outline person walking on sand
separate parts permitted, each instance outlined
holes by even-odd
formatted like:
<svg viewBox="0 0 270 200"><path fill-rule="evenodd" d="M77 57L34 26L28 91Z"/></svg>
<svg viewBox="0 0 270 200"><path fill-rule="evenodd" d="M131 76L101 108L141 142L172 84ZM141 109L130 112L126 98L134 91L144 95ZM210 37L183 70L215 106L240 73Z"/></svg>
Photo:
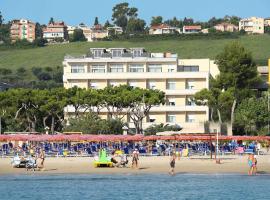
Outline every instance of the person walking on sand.
<svg viewBox="0 0 270 200"><path fill-rule="evenodd" d="M40 157L41 161L39 168L42 170L44 170L45 154L45 153L44 149L41 149L40 152L39 159Z"/></svg>
<svg viewBox="0 0 270 200"><path fill-rule="evenodd" d="M132 154L132 168L134 168L138 169L138 163L139 157L139 153L138 149L135 149Z"/></svg>
<svg viewBox="0 0 270 200"><path fill-rule="evenodd" d="M249 154L248 159L248 164L249 168L248 175L253 175L254 169L254 154Z"/></svg>
<svg viewBox="0 0 270 200"><path fill-rule="evenodd" d="M170 159L170 166L171 170L170 168L170 174L173 175L174 175L175 171L174 172L176 158L176 154L173 152Z"/></svg>

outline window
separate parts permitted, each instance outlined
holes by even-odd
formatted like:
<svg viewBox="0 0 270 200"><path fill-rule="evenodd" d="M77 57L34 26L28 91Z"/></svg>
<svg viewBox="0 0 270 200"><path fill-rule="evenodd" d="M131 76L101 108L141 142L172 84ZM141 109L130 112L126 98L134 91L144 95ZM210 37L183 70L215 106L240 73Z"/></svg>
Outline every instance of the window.
<svg viewBox="0 0 270 200"><path fill-rule="evenodd" d="M176 82L172 81L168 81L167 84L167 89L170 90L175 90L176 88Z"/></svg>
<svg viewBox="0 0 270 200"><path fill-rule="evenodd" d="M157 121L156 120L155 116L149 115L149 122L153 123L153 122Z"/></svg>
<svg viewBox="0 0 270 200"><path fill-rule="evenodd" d="M156 82L152 81L149 81L148 85L149 89L151 89L155 90L156 88Z"/></svg>
<svg viewBox="0 0 270 200"><path fill-rule="evenodd" d="M158 64L152 64L148 66L148 72L162 72L162 65Z"/></svg>
<svg viewBox="0 0 270 200"><path fill-rule="evenodd" d="M110 65L110 72L114 73L123 72L124 72L124 68L123 65L119 64L120 65L116 64L114 65Z"/></svg>
<svg viewBox="0 0 270 200"><path fill-rule="evenodd" d="M92 67L91 72L94 73L105 73L105 65L92 65Z"/></svg>
<svg viewBox="0 0 270 200"><path fill-rule="evenodd" d="M175 66L173 65L168 65L168 72L175 72Z"/></svg>
<svg viewBox="0 0 270 200"><path fill-rule="evenodd" d="M186 101L186 105L189 106L195 106L196 105L194 99L192 97L188 97Z"/></svg>
<svg viewBox="0 0 270 200"><path fill-rule="evenodd" d="M187 114L186 118L186 122L191 123L195 122L195 116L191 114Z"/></svg>
<svg viewBox="0 0 270 200"><path fill-rule="evenodd" d="M103 53L103 50L101 49L99 50L93 50L93 56L97 58L97 57L101 57Z"/></svg>
<svg viewBox="0 0 270 200"><path fill-rule="evenodd" d="M137 82L135 81L129 81L129 86L131 86L133 88L137 87Z"/></svg>
<svg viewBox="0 0 270 200"><path fill-rule="evenodd" d="M176 116L174 115L168 115L167 118L167 122L171 123L175 123L176 121Z"/></svg>
<svg viewBox="0 0 270 200"><path fill-rule="evenodd" d="M195 89L195 81L191 80L187 80L186 83L186 89Z"/></svg>
<svg viewBox="0 0 270 200"><path fill-rule="evenodd" d="M136 73L140 72L144 72L144 66L141 64L131 64L133 65L129 65L129 72L133 72Z"/></svg>
<svg viewBox="0 0 270 200"><path fill-rule="evenodd" d="M140 49L135 49L132 51L133 57L140 57L142 54L142 50Z"/></svg>
<svg viewBox="0 0 270 200"><path fill-rule="evenodd" d="M121 57L122 56L122 52L124 52L120 49L116 49L112 50L112 57Z"/></svg>
<svg viewBox="0 0 270 200"><path fill-rule="evenodd" d="M85 69L83 65L74 65L72 66L71 67L71 73L84 73L85 71Z"/></svg>
<svg viewBox="0 0 270 200"><path fill-rule="evenodd" d="M177 69L178 72L195 72L199 71L199 66L193 65L195 66L191 65L190 66L188 65L180 65L182 66L178 66Z"/></svg>
<svg viewBox="0 0 270 200"><path fill-rule="evenodd" d="M113 87L115 87L119 85L120 84L114 81L110 81L109 85Z"/></svg>
<svg viewBox="0 0 270 200"><path fill-rule="evenodd" d="M89 86L90 88L94 89L98 89L98 83L94 82L91 82Z"/></svg>
<svg viewBox="0 0 270 200"><path fill-rule="evenodd" d="M175 101L176 102L174 98L169 98L168 101L168 105L171 106L175 106L176 105Z"/></svg>

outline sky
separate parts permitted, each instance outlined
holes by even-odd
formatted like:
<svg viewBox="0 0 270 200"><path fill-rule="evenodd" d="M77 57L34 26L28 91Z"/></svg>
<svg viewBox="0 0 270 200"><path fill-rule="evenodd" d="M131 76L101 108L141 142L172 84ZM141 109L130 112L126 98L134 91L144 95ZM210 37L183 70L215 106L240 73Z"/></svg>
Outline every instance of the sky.
<svg viewBox="0 0 270 200"><path fill-rule="evenodd" d="M96 16L98 17L100 23L104 23L107 19L111 21L112 9L117 3L128 2L131 7L136 7L139 11L138 13L140 18L144 19L148 24L151 20L152 16L163 16L163 19L169 19L175 17L182 19L185 17L191 17L196 21L206 21L212 17L222 17L226 15L235 15L243 18L252 16L265 17L270 17L270 0L121 0L123 1L115 0L0 0L0 10L6 22L7 21L22 18L45 24L47 24L51 16L56 20L64 20L69 25L77 25L82 22L88 25L92 25Z"/></svg>

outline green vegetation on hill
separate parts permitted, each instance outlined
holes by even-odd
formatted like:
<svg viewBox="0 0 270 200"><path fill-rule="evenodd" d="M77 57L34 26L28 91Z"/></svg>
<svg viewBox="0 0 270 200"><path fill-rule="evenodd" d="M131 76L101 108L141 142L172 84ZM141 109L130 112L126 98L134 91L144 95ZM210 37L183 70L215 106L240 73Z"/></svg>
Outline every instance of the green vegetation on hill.
<svg viewBox="0 0 270 200"><path fill-rule="evenodd" d="M164 52L168 51L178 53L179 58L209 58L213 59L220 52L221 52L225 45L236 40L240 41L243 46L250 51L251 51L254 59L258 64L266 64L267 59L270 57L270 35L256 35L252 36L243 36L238 39L228 39L206 40L191 40L179 41L175 40L157 41L134 42L124 41L104 41L88 43L90 42L79 42L75 43L51 45L46 47L29 49L12 49L0 51L0 68L7 68L13 70L23 67L30 70L33 67L52 67L61 66L65 55L69 54L72 55L77 55L86 54L90 48L97 47L104 47L108 48L113 47L145 47L147 51L156 52Z"/></svg>

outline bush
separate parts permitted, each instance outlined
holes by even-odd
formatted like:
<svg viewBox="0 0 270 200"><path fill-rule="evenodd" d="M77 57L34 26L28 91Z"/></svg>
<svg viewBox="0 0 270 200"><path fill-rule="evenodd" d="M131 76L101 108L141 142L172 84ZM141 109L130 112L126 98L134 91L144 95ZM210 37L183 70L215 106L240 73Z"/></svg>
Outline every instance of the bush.
<svg viewBox="0 0 270 200"><path fill-rule="evenodd" d="M183 129L180 126L176 125L171 125L160 123L162 124L159 124L153 125L149 127L146 129L145 130L145 135L157 135L155 134L159 132L172 131L179 131Z"/></svg>
<svg viewBox="0 0 270 200"><path fill-rule="evenodd" d="M81 132L84 134L122 134L123 130L122 129L123 125L122 121L113 119L106 120L102 119L95 113L88 113L88 114L84 116L79 116L81 117L73 119L75 118L69 120L70 124L69 126L64 127L64 131L71 132Z"/></svg>
<svg viewBox="0 0 270 200"><path fill-rule="evenodd" d="M203 39L207 40L218 39L235 39L239 38L239 33L233 32L235 33L227 32L217 32L215 33L211 33L205 34L201 33L191 34L168 34L158 35L138 34L129 35L127 34L118 35L114 35L101 39L107 41L109 40L124 41L128 40L132 42L149 41L171 40L192 40Z"/></svg>

